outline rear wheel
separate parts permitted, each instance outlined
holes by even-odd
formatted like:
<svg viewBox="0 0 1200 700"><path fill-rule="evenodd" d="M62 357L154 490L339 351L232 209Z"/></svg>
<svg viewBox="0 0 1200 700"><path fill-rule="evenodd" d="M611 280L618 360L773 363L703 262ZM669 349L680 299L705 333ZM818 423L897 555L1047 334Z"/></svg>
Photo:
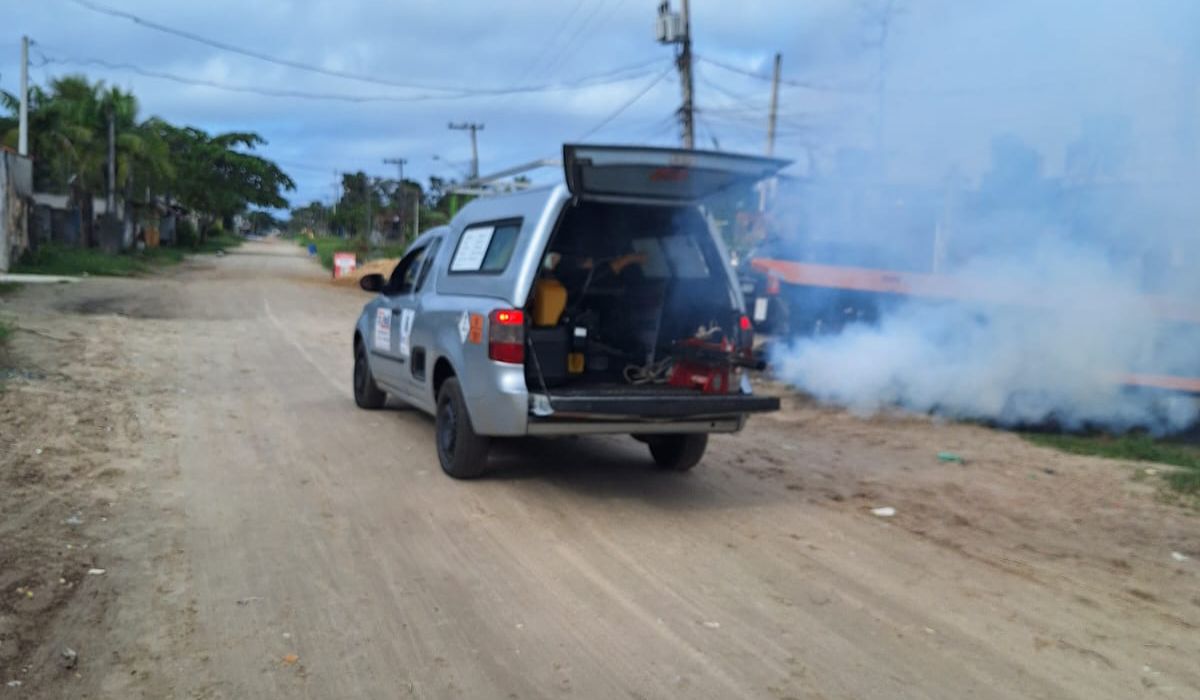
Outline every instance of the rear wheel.
<svg viewBox="0 0 1200 700"><path fill-rule="evenodd" d="M687 471L700 462L706 449L708 438L708 434L701 433L697 434L681 434L648 436L645 440L656 464L661 468L676 471Z"/></svg>
<svg viewBox="0 0 1200 700"><path fill-rule="evenodd" d="M353 387L355 401L358 407L371 410L382 408L386 402L387 394L376 385L368 363L365 349L362 343L355 343L355 354L353 376Z"/></svg>
<svg viewBox="0 0 1200 700"><path fill-rule="evenodd" d="M452 377L445 380L439 391L436 419L436 438L439 461L444 472L454 478L467 479L480 476L486 470L489 441L487 437L476 434L470 420L457 378Z"/></svg>

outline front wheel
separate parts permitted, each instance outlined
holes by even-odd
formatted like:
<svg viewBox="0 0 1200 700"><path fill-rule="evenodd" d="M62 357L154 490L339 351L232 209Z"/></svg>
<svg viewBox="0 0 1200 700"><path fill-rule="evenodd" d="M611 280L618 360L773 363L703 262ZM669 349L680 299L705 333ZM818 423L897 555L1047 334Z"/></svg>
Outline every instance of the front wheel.
<svg viewBox="0 0 1200 700"><path fill-rule="evenodd" d="M708 435L703 433L697 434L650 435L646 440L655 463L661 468L674 471L688 471L700 462L706 450Z"/></svg>
<svg viewBox="0 0 1200 700"><path fill-rule="evenodd" d="M365 349L359 341L355 346L355 354L353 376L353 386L355 402L357 406L364 409L375 410L383 407L386 401L387 394L377 386L370 369Z"/></svg>
<svg viewBox="0 0 1200 700"><path fill-rule="evenodd" d="M436 418L436 438L439 461L444 472L453 478L468 479L480 476L486 470L489 441L487 437L476 434L470 420L460 386L456 378L445 379L439 391Z"/></svg>

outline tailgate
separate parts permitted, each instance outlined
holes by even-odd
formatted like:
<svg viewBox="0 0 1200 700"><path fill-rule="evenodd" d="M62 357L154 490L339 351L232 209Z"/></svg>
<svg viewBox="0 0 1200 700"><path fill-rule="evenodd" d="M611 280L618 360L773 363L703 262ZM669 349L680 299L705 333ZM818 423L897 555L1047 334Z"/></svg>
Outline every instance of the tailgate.
<svg viewBox="0 0 1200 700"><path fill-rule="evenodd" d="M745 394L715 394L663 386L659 387L636 387L608 389L568 389L550 392L549 399L553 417L587 417L604 419L639 418L657 420L680 420L732 416L777 411L780 407L780 398Z"/></svg>

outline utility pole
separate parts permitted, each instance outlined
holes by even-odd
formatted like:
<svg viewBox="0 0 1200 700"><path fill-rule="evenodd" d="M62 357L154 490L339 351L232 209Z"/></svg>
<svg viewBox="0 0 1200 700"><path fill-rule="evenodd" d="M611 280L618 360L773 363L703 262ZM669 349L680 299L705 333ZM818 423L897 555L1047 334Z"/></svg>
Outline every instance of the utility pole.
<svg viewBox="0 0 1200 700"><path fill-rule="evenodd" d="M408 162L403 158L398 157L394 158L386 158L382 160L386 164L395 164L398 168L398 208L397 217L401 224L401 238L403 238L402 225L404 219L405 195L403 172L404 165Z"/></svg>
<svg viewBox="0 0 1200 700"><path fill-rule="evenodd" d="M767 141L766 156L772 156L774 152L777 120L779 87L781 76L781 53L776 52L774 60L774 67L771 94Z"/></svg>
<svg viewBox="0 0 1200 700"><path fill-rule="evenodd" d="M20 83L19 128L18 155L28 156L28 67L29 62L28 55L30 41L28 36L23 36L21 48Z"/></svg>
<svg viewBox="0 0 1200 700"><path fill-rule="evenodd" d="M109 104L107 109L108 127L108 149L107 180L106 215L110 217L113 215L115 207L115 157L115 118L112 104Z"/></svg>
<svg viewBox="0 0 1200 700"><path fill-rule="evenodd" d="M683 34L681 48L678 59L683 95L683 102L681 106L681 119L683 134L683 146L687 149L694 149L694 95L690 30L689 0L682 0L682 7L681 14L683 29Z"/></svg>
<svg viewBox="0 0 1200 700"><path fill-rule="evenodd" d="M694 94L689 9L689 0L682 0L682 10L680 14L671 13L669 0L664 0L658 6L658 19L656 28L658 42L665 44L679 44L679 49L676 56L676 65L680 75L682 94L682 104L678 112L681 124L683 147L689 149L694 148Z"/></svg>
<svg viewBox="0 0 1200 700"><path fill-rule="evenodd" d="M373 230L372 210L373 190L372 179L369 175L365 175L366 207L367 217L366 236L369 241Z"/></svg>
<svg viewBox="0 0 1200 700"><path fill-rule="evenodd" d="M455 123L451 122L447 127L452 130L468 130L470 133L472 149L472 157L470 175L470 180L476 180L479 176L479 165L477 145L477 131L483 130L485 125L481 123L466 122L462 123Z"/></svg>

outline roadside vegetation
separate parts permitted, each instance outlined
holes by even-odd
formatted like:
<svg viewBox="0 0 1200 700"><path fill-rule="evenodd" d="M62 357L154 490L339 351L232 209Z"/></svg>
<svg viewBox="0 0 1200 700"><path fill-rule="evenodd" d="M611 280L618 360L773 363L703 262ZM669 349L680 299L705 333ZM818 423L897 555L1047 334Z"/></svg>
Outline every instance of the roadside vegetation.
<svg viewBox="0 0 1200 700"><path fill-rule="evenodd" d="M234 217L243 216L256 231L279 223L261 208L285 208L289 204L282 194L295 188L294 182L277 164L253 152L267 142L257 133L238 131L212 134L191 126L175 124L156 116L142 117L135 94L80 75L56 77L30 88L28 113L34 187L37 192L67 195L70 209L80 212L79 247L93 253L100 243L99 218L93 212L95 198L109 190L125 203L134 205L134 223L149 228L158 227L166 205L189 212L200 222L190 239L180 231L176 247L201 251L230 246L229 240L213 243L208 239L232 228ZM78 263L74 269L92 274L128 274L147 260L102 260L90 255L75 257L52 251L48 258L26 264L42 269L51 264ZM18 137L18 101L14 95L0 91L0 145L14 147ZM110 119L113 133L113 183L108 182ZM180 254L150 253L144 257L179 260Z"/></svg>
<svg viewBox="0 0 1200 700"><path fill-rule="evenodd" d="M401 257L405 249L405 243L392 243L379 246L372 246L364 237L344 238L329 236L319 236L311 238L305 236L301 236L296 239L301 246L307 248L311 245L316 247L316 255L321 265L327 269L332 270L334 253L351 252L356 254L359 264L372 259Z"/></svg>
<svg viewBox="0 0 1200 700"><path fill-rule="evenodd" d="M1162 475L1167 484L1177 492L1192 496L1200 496L1200 446L1158 439L1142 434L1129 434L1118 436L1101 434L1089 435L1044 434L1037 433L1023 436L1032 443L1074 454L1100 457L1117 460L1167 465L1175 469L1164 469Z"/></svg>
<svg viewBox="0 0 1200 700"><path fill-rule="evenodd" d="M12 270L18 273L75 276L85 275L104 276L131 276L151 272L161 267L181 262L189 254L213 253L238 246L243 241L238 237L218 233L211 235L202 242L198 241L189 246L160 247L114 254L91 248L82 248L52 244L44 244L35 251L29 251Z"/></svg>
<svg viewBox="0 0 1200 700"><path fill-rule="evenodd" d="M19 290L21 286L19 283L11 282L0 282L0 297L14 293Z"/></svg>

